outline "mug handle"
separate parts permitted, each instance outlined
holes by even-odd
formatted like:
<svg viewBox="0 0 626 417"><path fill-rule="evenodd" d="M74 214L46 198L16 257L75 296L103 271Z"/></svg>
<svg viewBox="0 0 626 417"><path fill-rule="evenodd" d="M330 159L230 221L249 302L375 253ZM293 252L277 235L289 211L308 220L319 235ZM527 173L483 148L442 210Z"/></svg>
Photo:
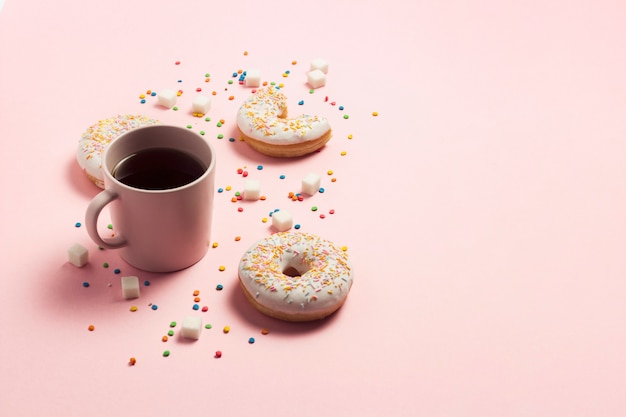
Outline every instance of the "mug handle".
<svg viewBox="0 0 626 417"><path fill-rule="evenodd" d="M97 229L98 218L103 208L118 197L117 193L107 189L99 193L89 204L86 213L86 225L87 231L92 240L99 245L105 248L112 249L120 248L127 245L127 242L120 234L111 239L105 239L100 236Z"/></svg>

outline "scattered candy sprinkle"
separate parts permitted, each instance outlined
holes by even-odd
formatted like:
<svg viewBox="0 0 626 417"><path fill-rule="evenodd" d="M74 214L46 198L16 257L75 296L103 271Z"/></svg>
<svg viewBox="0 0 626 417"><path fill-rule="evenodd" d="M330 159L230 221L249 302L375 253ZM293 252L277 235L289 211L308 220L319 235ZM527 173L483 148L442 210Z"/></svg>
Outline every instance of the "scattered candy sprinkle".
<svg viewBox="0 0 626 417"><path fill-rule="evenodd" d="M222 266L219 266L218 270L220 271L224 271L226 269L225 266L221 265Z"/></svg>
<svg viewBox="0 0 626 417"><path fill-rule="evenodd" d="M161 340L163 341L161 342L167 342L168 340L168 336L166 335L164 335Z"/></svg>
<svg viewBox="0 0 626 417"><path fill-rule="evenodd" d="M256 340L252 337L251 336L248 340L248 341L249 344L253 344L255 341Z"/></svg>
<svg viewBox="0 0 626 417"><path fill-rule="evenodd" d="M230 326L224 326L223 331L225 333L229 333L230 331Z"/></svg>
<svg viewBox="0 0 626 417"><path fill-rule="evenodd" d="M212 327L212 325L207 323L205 326L205 329L211 329Z"/></svg>
<svg viewBox="0 0 626 417"><path fill-rule="evenodd" d="M373 113L372 111L372 116L376 117L377 115L378 117L378 112L374 111Z"/></svg>
<svg viewBox="0 0 626 417"><path fill-rule="evenodd" d="M76 222L75 225L76 228L81 227L81 223L80 222Z"/></svg>
<svg viewBox="0 0 626 417"><path fill-rule="evenodd" d="M152 310L157 310L158 308L159 307L155 304L154 303L151 307Z"/></svg>
<svg viewBox="0 0 626 417"><path fill-rule="evenodd" d="M263 328L261 331L261 334L265 335L269 334L269 330L267 328Z"/></svg>
<svg viewBox="0 0 626 417"><path fill-rule="evenodd" d="M89 325L88 328L89 331L93 331L95 330L95 326L93 325Z"/></svg>
<svg viewBox="0 0 626 417"><path fill-rule="evenodd" d="M165 357L169 357L170 356L170 352L169 350L165 350L163 353L164 358Z"/></svg>
<svg viewBox="0 0 626 417"><path fill-rule="evenodd" d="M222 352L218 350L218 351L215 352L215 358L221 358L222 356Z"/></svg>
<svg viewBox="0 0 626 417"><path fill-rule="evenodd" d="M137 361L136 362L136 358L132 357L129 360L129 364L130 366L134 366L135 365Z"/></svg>
<svg viewBox="0 0 626 417"><path fill-rule="evenodd" d="M136 307L138 306L131 306L130 309L131 312L136 312L138 308Z"/></svg>
<svg viewBox="0 0 626 417"><path fill-rule="evenodd" d="M217 284L216 289L217 290L219 291L223 290L223 286L222 284Z"/></svg>

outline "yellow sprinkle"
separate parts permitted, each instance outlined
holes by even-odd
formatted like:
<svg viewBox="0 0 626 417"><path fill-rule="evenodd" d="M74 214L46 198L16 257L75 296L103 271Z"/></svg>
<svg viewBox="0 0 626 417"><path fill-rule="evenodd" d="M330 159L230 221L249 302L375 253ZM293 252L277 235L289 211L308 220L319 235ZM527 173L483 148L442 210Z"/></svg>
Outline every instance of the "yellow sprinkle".
<svg viewBox="0 0 626 417"><path fill-rule="evenodd" d="M140 94L139 97L140 99L144 99L146 96L144 94Z"/></svg>
<svg viewBox="0 0 626 417"><path fill-rule="evenodd" d="M344 156L348 153L346 151L342 151L341 154L343 156Z"/></svg>
<svg viewBox="0 0 626 417"><path fill-rule="evenodd" d="M219 266L219 271L224 271L225 270L225 266L221 265L223 266Z"/></svg>
<svg viewBox="0 0 626 417"><path fill-rule="evenodd" d="M213 248L217 248L218 247L218 243L217 242L213 242L212 246Z"/></svg>
<svg viewBox="0 0 626 417"><path fill-rule="evenodd" d="M328 175L332 175L333 173L333 171L332 170L328 170L327 173Z"/></svg>
<svg viewBox="0 0 626 417"><path fill-rule="evenodd" d="M279 88L284 88L284 85L285 84L281 83L277 86L279 86Z"/></svg>
<svg viewBox="0 0 626 417"><path fill-rule="evenodd" d="M230 329L230 327L229 326L225 326L223 329L224 334L225 333L229 333Z"/></svg>
<svg viewBox="0 0 626 417"><path fill-rule="evenodd" d="M351 135L350 133L347 137L348 139L352 139L353 137L352 133Z"/></svg>
<svg viewBox="0 0 626 417"><path fill-rule="evenodd" d="M281 75L285 78L286 78L290 75L288 73L284 73Z"/></svg>
<svg viewBox="0 0 626 417"><path fill-rule="evenodd" d="M226 191L230 191L231 190L231 186L229 185L228 184L225 188Z"/></svg>
<svg viewBox="0 0 626 417"><path fill-rule="evenodd" d="M343 251L347 251L348 250L347 246L342 246L341 249Z"/></svg>
<svg viewBox="0 0 626 417"><path fill-rule="evenodd" d="M269 220L267 219L269 218L265 217L263 219L262 217L262 222L265 223Z"/></svg>
<svg viewBox="0 0 626 417"><path fill-rule="evenodd" d="M131 306L130 309L131 312L133 312L137 311L137 306Z"/></svg>
<svg viewBox="0 0 626 417"><path fill-rule="evenodd" d="M378 112L374 111L373 113L372 111L372 116L376 117L377 115L378 117Z"/></svg>

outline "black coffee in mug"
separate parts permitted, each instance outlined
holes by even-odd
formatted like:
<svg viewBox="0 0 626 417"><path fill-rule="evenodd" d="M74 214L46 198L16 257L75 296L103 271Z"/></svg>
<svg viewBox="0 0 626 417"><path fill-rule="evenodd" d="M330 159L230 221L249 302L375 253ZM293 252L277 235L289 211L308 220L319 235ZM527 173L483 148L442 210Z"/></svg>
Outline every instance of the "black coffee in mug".
<svg viewBox="0 0 626 417"><path fill-rule="evenodd" d="M160 190L181 187L194 181L203 175L207 168L195 157L185 152L176 149L166 148L153 148L139 151L126 157L116 164L112 172L113 177L119 181L131 187L152 190Z"/></svg>

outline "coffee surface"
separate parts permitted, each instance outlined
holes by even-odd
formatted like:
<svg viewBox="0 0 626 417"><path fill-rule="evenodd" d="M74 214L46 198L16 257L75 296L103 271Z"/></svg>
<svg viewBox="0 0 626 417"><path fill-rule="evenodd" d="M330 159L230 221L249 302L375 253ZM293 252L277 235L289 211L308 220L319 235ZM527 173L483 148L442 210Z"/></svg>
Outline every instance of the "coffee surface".
<svg viewBox="0 0 626 417"><path fill-rule="evenodd" d="M206 167L195 157L185 152L176 149L164 148L145 149L130 155L118 162L111 174L121 182L131 187L150 190L159 190L177 188L195 181L206 171Z"/></svg>

